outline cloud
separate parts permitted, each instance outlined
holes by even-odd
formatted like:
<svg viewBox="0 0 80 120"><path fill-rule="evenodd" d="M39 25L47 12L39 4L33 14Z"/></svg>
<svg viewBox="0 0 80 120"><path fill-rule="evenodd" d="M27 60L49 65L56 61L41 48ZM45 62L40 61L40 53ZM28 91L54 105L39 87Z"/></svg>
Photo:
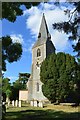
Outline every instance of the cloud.
<svg viewBox="0 0 80 120"><path fill-rule="evenodd" d="M11 37L11 38L14 43L17 42L23 44L24 43L23 36L20 34L13 34L9 36Z"/></svg>
<svg viewBox="0 0 80 120"><path fill-rule="evenodd" d="M27 25L28 30L29 28L32 36L33 35L35 37L38 35L40 23L41 19L41 15L40 14L36 14L31 16L27 19L26 23Z"/></svg>
<svg viewBox="0 0 80 120"><path fill-rule="evenodd" d="M40 4L43 11L48 10L52 9L50 10L55 9L56 6L54 4L46 3L42 3Z"/></svg>
<svg viewBox="0 0 80 120"><path fill-rule="evenodd" d="M69 45L69 41L67 40L68 36L66 34L58 32L59 31L55 31L53 35L52 33L51 39L52 37L52 42L53 42L55 46L57 51L65 51Z"/></svg>
<svg viewBox="0 0 80 120"><path fill-rule="evenodd" d="M42 12L43 10L40 10L40 9L36 7L32 7L31 9L27 10L26 14L29 14L29 16L27 20L26 21L27 28L30 29L31 35L36 36L38 35L36 34L38 34L41 21L42 17ZM50 31L54 29L52 29L52 24L55 22L65 21L65 18L67 21L67 16L65 16L63 10L62 10L57 7L56 9L52 10L48 9L44 10L44 11L46 19L48 26L49 29L50 27ZM53 6L47 3L46 3L44 4L45 8L51 8L48 6Z"/></svg>
<svg viewBox="0 0 80 120"><path fill-rule="evenodd" d="M69 45L69 41L67 40L68 36L65 34L60 32L60 33L52 28L52 24L56 22L57 24L57 22L61 22L66 20L66 21L68 20L68 16L64 14L63 8L64 9L66 9L66 6L62 6L61 8L57 7L54 6L54 4L44 3L44 10L45 16L49 31L52 37L52 41L55 46L58 52L59 51L65 51L66 48L67 50L70 46ZM32 7L28 10L24 11L24 15L29 15L26 21L26 27L29 29L32 36L32 38L38 39L37 38L41 22L43 10L39 7ZM31 48L33 44L31 44L30 49L31 52ZM41 4L43 5L42 2Z"/></svg>
<svg viewBox="0 0 80 120"><path fill-rule="evenodd" d="M29 50L27 48L26 43L25 43L22 35L20 34L13 34L9 36L11 37L11 38L14 43L16 42L21 43L23 47L22 46L23 52L28 52ZM28 43L27 42L27 44L28 44ZM29 46L30 46L30 45L29 44Z"/></svg>

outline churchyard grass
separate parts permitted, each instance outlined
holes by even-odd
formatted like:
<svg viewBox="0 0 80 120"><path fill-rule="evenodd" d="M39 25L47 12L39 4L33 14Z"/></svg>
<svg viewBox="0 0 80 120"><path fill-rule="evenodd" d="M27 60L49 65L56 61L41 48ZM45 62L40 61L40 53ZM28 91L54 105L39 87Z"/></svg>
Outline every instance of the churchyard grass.
<svg viewBox="0 0 80 120"><path fill-rule="evenodd" d="M78 107L74 107L62 105L55 105L49 104L45 106L43 107L45 108L33 107L32 107L28 104L24 104L21 108L17 107L13 107L11 105L7 110L5 120L80 120L80 106Z"/></svg>

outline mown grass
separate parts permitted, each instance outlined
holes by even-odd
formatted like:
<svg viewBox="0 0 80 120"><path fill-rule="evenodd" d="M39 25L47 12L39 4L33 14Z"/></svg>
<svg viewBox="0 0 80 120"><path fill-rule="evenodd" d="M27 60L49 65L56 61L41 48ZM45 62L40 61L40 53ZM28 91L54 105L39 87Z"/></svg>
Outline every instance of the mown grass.
<svg viewBox="0 0 80 120"><path fill-rule="evenodd" d="M7 110L5 120L80 120L80 110L79 112L80 107L75 107L77 108L69 106L56 105L52 105L50 104L44 107L45 108L33 107L29 106L31 105L25 104L24 106L20 108L18 107L14 107L10 106Z"/></svg>

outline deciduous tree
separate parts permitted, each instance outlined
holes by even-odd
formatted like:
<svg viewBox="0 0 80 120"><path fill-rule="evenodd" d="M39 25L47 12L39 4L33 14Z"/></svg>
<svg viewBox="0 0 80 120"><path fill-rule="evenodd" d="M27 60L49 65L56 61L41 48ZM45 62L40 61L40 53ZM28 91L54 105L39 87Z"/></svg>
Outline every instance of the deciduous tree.
<svg viewBox="0 0 80 120"><path fill-rule="evenodd" d="M4 102L4 99L8 98L8 100L9 100L12 93L11 89L11 85L10 80L9 78L3 78L2 81L2 90L3 100ZM5 95L6 95L6 96L5 97Z"/></svg>
<svg viewBox="0 0 80 120"><path fill-rule="evenodd" d="M9 35L7 36L5 36L0 39L0 41L2 41L2 70L5 71L6 71L6 60L10 63L15 62L13 61L17 61L21 58L22 52L22 45L19 43L13 43L12 40ZM39 4L39 2L2 2L2 19L6 19L11 22L15 22L17 18L17 16L21 16L23 14L23 10L21 9L21 5L25 5L26 8L29 8L33 5L34 6ZM0 43L1 46L1 42ZM0 64L1 66L1 62Z"/></svg>
<svg viewBox="0 0 80 120"><path fill-rule="evenodd" d="M19 99L19 90L26 90L27 88L27 83L28 79L30 76L30 74L28 73L19 73L19 79L12 83L14 84L11 86L12 91L12 95L11 95L10 99L13 100Z"/></svg>
<svg viewBox="0 0 80 120"><path fill-rule="evenodd" d="M6 62L7 60L10 64L11 63L15 61L18 61L20 58L22 54L22 45L19 43L15 43L17 42L13 43L12 39L8 36L5 37L2 37L2 70L5 71L6 71Z"/></svg>

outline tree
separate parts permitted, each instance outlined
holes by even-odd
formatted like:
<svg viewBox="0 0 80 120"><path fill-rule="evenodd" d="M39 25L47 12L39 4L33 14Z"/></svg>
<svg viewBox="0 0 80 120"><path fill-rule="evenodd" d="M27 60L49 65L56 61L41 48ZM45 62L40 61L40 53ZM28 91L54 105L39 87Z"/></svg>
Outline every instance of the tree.
<svg viewBox="0 0 80 120"><path fill-rule="evenodd" d="M8 78L3 78L2 81L2 92L6 93L6 90L9 89L10 89L11 84L10 83L10 79Z"/></svg>
<svg viewBox="0 0 80 120"><path fill-rule="evenodd" d="M6 71L6 60L10 63L14 62L15 61L19 60L22 54L22 45L19 43L13 43L12 40L9 36L5 36L7 37L2 37L2 70L5 71Z"/></svg>
<svg viewBox="0 0 80 120"><path fill-rule="evenodd" d="M3 101L7 98L10 99L11 93L12 93L11 89L11 85L10 80L9 78L3 78L2 81L2 89ZM5 95L6 95L6 96L5 97Z"/></svg>
<svg viewBox="0 0 80 120"><path fill-rule="evenodd" d="M7 97L6 99L7 103L10 99L12 92L10 89L7 89L6 92L6 97Z"/></svg>
<svg viewBox="0 0 80 120"><path fill-rule="evenodd" d="M28 80L28 79L30 76L30 74L28 73L19 73L19 79L12 83L14 84L11 86L12 94L10 98L12 100L20 99L19 98L19 90L23 90L27 89L27 84L26 84Z"/></svg>
<svg viewBox="0 0 80 120"><path fill-rule="evenodd" d="M44 96L45 96L52 102L64 102L69 101L70 103L70 100L72 101L74 99L73 96L74 93L79 95L80 94L79 89L77 82L77 80L80 84L80 79L79 72L80 74L80 69L79 69L80 67L75 60L76 59L72 56L68 54L62 53L61 52L59 53L50 55L49 57L44 60L41 66L40 73L40 77L41 81L43 84L42 89ZM71 96L71 94L73 99L72 100L71 100L70 96ZM77 86L77 90L75 89L75 85ZM74 73L74 72L75 70L75 74L72 73ZM77 102L77 101L78 100L74 101ZM74 75L74 77L72 76ZM79 99L79 96L78 97Z"/></svg>
<svg viewBox="0 0 80 120"><path fill-rule="evenodd" d="M5 71L6 71L6 60L10 63L15 62L13 61L17 61L21 58L22 52L22 45L19 43L13 43L11 38L9 37L11 36L5 36L1 38L3 40L0 41L0 45L1 45L1 41L2 41L2 70ZM23 14L23 10L19 7L21 7L21 5L25 5L26 8L30 8L33 4L34 7L34 5L38 5L40 3L36 2L26 2L28 3L24 2L15 2L17 3L13 2L2 2L2 19L4 19L4 18L10 21L11 22L15 22L17 17L17 16L21 16ZM0 64L1 66L1 62Z"/></svg>
<svg viewBox="0 0 80 120"><path fill-rule="evenodd" d="M13 84L11 88L12 88L12 94L10 99L13 100L19 99L19 90L20 90L24 89L22 85L22 82L21 84L19 80L15 80L17 81L13 82Z"/></svg>
<svg viewBox="0 0 80 120"><path fill-rule="evenodd" d="M6 37L2 37L2 70L5 71L6 71L6 60L11 63L15 61L19 60L22 54L22 45L19 43L13 43L11 38L9 37L11 36L4 36ZM34 6L39 4L39 2L26 2L28 3L24 2L15 2L17 3L13 2L3 2L2 5L2 19L4 19L4 18L10 21L11 22L15 22L17 17L17 16L21 16L23 13L22 9L20 7L21 5L25 5L26 8L29 8L33 5Z"/></svg>
<svg viewBox="0 0 80 120"><path fill-rule="evenodd" d="M75 8L73 12L72 11L68 9L64 10L65 15L68 15L68 19L69 17L68 21L56 23L53 24L53 28L56 29L61 32L61 31L65 31L63 32L67 34L71 33L69 37L69 40L76 40L76 45L72 45L73 48L75 52L78 52L77 57L80 57L80 1L78 2L70 2L70 5L71 3L74 7L75 5Z"/></svg>
<svg viewBox="0 0 80 120"><path fill-rule="evenodd" d="M30 74L28 73L19 73L19 82L22 83L23 88L26 89L26 83L27 83L30 76Z"/></svg>
<svg viewBox="0 0 80 120"><path fill-rule="evenodd" d="M23 10L21 8L20 9L21 5L25 5L25 6L27 9L31 7L32 5L35 6L39 4L41 2L2 2L2 19L4 19L4 18L10 21L11 22L15 22L17 17L17 16L21 16L23 14Z"/></svg>
<svg viewBox="0 0 80 120"><path fill-rule="evenodd" d="M23 90L24 88L22 84L22 82L21 84L19 80L15 80L17 81L13 82L13 85L11 87L12 91L12 95L11 95L10 99L13 100L19 99L19 90Z"/></svg>

